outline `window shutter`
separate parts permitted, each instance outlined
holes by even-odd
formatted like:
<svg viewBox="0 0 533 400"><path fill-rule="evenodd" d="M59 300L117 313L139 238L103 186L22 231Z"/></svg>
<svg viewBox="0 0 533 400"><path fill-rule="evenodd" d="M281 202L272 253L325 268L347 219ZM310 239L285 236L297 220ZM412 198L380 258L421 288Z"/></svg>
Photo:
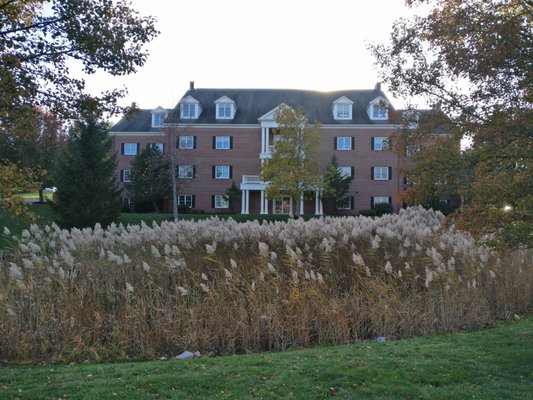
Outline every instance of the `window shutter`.
<svg viewBox="0 0 533 400"><path fill-rule="evenodd" d="M229 145L230 149L233 149L233 136L230 136L230 147Z"/></svg>
<svg viewBox="0 0 533 400"><path fill-rule="evenodd" d="M193 149L196 149L197 147L197 140L196 136L193 136Z"/></svg>
<svg viewBox="0 0 533 400"><path fill-rule="evenodd" d="M370 208L373 209L374 207L374 196L372 196L371 199Z"/></svg>
<svg viewBox="0 0 533 400"><path fill-rule="evenodd" d="M392 167L388 167L388 180L392 180Z"/></svg>
<svg viewBox="0 0 533 400"><path fill-rule="evenodd" d="M196 165L193 165L193 178L197 177L196 176Z"/></svg>
<svg viewBox="0 0 533 400"><path fill-rule="evenodd" d="M233 170L232 166L229 166L229 179L232 179L232 174Z"/></svg>
<svg viewBox="0 0 533 400"><path fill-rule="evenodd" d="M351 137L351 149L354 150L355 148L355 137Z"/></svg>
<svg viewBox="0 0 533 400"><path fill-rule="evenodd" d="M351 168L351 180L354 180L355 174L354 168L353 166L349 167Z"/></svg>
<svg viewBox="0 0 533 400"><path fill-rule="evenodd" d="M354 196L350 196L350 209L353 210L354 208Z"/></svg>
<svg viewBox="0 0 533 400"><path fill-rule="evenodd" d="M190 208L195 208L195 195L192 195L192 201L191 203L192 207Z"/></svg>
<svg viewBox="0 0 533 400"><path fill-rule="evenodd" d="M121 155L124 155L124 147L125 147L123 142L121 145Z"/></svg>
<svg viewBox="0 0 533 400"><path fill-rule="evenodd" d="M371 140L371 149L374 150L375 150L375 137L372 137Z"/></svg>
<svg viewBox="0 0 533 400"><path fill-rule="evenodd" d="M212 195L212 199L211 206L213 208L215 208L215 195Z"/></svg>
<svg viewBox="0 0 533 400"><path fill-rule="evenodd" d="M212 147L214 149L216 149L216 136L213 136Z"/></svg>
<svg viewBox="0 0 533 400"><path fill-rule="evenodd" d="M338 150L337 146L338 142L337 141L337 137L334 137L334 150Z"/></svg>
<svg viewBox="0 0 533 400"><path fill-rule="evenodd" d="M163 143L162 146L162 153L164 153L165 149L165 143Z"/></svg>
<svg viewBox="0 0 533 400"><path fill-rule="evenodd" d="M123 182L124 172L124 170L120 170L120 181Z"/></svg>
<svg viewBox="0 0 533 400"><path fill-rule="evenodd" d="M217 176L215 175L216 173L216 166L212 166L212 177L213 179Z"/></svg>
<svg viewBox="0 0 533 400"><path fill-rule="evenodd" d="M136 155L140 153L140 143L137 143L136 146L136 151L135 153Z"/></svg>
<svg viewBox="0 0 533 400"><path fill-rule="evenodd" d="M374 167L371 167L371 180L374 180Z"/></svg>
<svg viewBox="0 0 533 400"><path fill-rule="evenodd" d="M176 139L176 149L177 149L181 148L179 146L180 136L177 136Z"/></svg>
<svg viewBox="0 0 533 400"><path fill-rule="evenodd" d="M179 166L176 166L175 169L175 174L176 178L179 178Z"/></svg>
<svg viewBox="0 0 533 400"><path fill-rule="evenodd" d="M391 204L392 204L392 198L390 195L388 198L388 203Z"/></svg>

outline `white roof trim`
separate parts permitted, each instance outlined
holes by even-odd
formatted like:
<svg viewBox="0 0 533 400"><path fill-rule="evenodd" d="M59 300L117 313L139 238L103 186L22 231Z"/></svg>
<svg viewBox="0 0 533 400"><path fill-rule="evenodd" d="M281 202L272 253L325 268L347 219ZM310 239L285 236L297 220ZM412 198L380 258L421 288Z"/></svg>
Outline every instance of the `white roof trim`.
<svg viewBox="0 0 533 400"><path fill-rule="evenodd" d="M160 106L158 106L158 107L152 110L151 111L152 114L157 114L162 113L160 114L168 113L168 110L165 109Z"/></svg>
<svg viewBox="0 0 533 400"><path fill-rule="evenodd" d="M333 104L340 104L338 103L344 104L348 103L353 105L354 103L354 102L345 96L343 96L338 99L334 101L333 100Z"/></svg>
<svg viewBox="0 0 533 400"><path fill-rule="evenodd" d="M188 95L188 96L181 100L180 103L191 103L200 104L200 102L192 96Z"/></svg>
<svg viewBox="0 0 533 400"><path fill-rule="evenodd" d="M216 104L223 103L231 103L235 104L235 101L230 98L226 96L223 96L213 102Z"/></svg>
<svg viewBox="0 0 533 400"><path fill-rule="evenodd" d="M287 106L283 103L282 103L279 105L265 114L258 118L258 121L274 121L275 119L275 114L279 109L282 106Z"/></svg>

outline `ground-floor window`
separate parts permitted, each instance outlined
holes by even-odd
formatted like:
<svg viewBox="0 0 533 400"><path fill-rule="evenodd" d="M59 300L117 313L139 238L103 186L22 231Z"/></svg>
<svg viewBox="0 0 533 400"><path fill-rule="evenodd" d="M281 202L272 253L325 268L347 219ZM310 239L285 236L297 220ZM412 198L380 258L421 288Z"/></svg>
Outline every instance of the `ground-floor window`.
<svg viewBox="0 0 533 400"><path fill-rule="evenodd" d="M218 209L222 209L229 208L229 202L226 196L222 195L214 195L213 198L213 207Z"/></svg>
<svg viewBox="0 0 533 400"><path fill-rule="evenodd" d="M178 206L185 206L183 207L193 208L194 206L194 196L192 195L178 195Z"/></svg>
<svg viewBox="0 0 533 400"><path fill-rule="evenodd" d="M392 203L392 199L390 197L386 196L376 196L372 197L372 206L383 203L387 204L391 204Z"/></svg>
<svg viewBox="0 0 533 400"><path fill-rule="evenodd" d="M122 197L122 203L125 208L132 208L134 204L133 198L131 197Z"/></svg>
<svg viewBox="0 0 533 400"><path fill-rule="evenodd" d="M274 208L273 210L274 214L290 214L291 199L290 196L282 196L281 198L274 200Z"/></svg>
<svg viewBox="0 0 533 400"><path fill-rule="evenodd" d="M336 200L336 208L339 210L349 210L353 209L354 201L354 197L352 196L347 196L349 197L344 197Z"/></svg>

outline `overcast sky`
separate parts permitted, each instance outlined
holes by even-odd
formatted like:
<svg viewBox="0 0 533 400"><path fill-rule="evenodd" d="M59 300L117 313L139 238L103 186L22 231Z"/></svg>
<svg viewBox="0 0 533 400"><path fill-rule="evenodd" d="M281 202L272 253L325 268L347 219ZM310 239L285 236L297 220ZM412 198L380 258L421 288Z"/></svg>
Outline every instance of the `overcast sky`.
<svg viewBox="0 0 533 400"><path fill-rule="evenodd" d="M413 11L404 7L404 0L376 0L368 1L346 0L172 0L132 0L132 7L144 15L154 15L157 19L157 29L162 33L147 46L150 55L146 63L136 74L126 77L113 78L101 73L89 78L87 89L94 93L114 87L128 89L128 95L119 103L126 106L136 101L141 108L174 107L188 87L191 80L197 88L285 88L319 90L364 89L373 88L379 78L366 44L373 42L388 42L393 20L412 15ZM396 108L402 107L403 103L389 95Z"/></svg>

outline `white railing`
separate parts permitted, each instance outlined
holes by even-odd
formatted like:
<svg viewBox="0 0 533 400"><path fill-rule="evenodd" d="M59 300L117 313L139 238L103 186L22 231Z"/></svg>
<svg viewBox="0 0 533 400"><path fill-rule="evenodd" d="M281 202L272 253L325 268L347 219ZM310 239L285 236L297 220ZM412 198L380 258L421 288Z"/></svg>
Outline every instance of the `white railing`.
<svg viewBox="0 0 533 400"><path fill-rule="evenodd" d="M242 178L242 183L263 183L261 180L260 176L256 175L243 175Z"/></svg>

